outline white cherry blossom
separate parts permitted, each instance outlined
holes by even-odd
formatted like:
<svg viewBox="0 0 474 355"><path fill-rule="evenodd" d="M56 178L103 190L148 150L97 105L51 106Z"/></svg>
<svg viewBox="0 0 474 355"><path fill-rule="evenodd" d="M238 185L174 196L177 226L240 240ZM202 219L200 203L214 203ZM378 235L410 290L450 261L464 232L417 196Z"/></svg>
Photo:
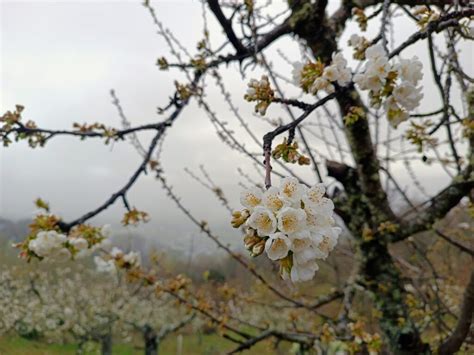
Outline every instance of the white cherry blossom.
<svg viewBox="0 0 474 355"><path fill-rule="evenodd" d="M314 277L315 273L319 268L315 260L311 260L306 262L299 264L301 263L294 262L290 273L290 277L292 282L298 282L309 281Z"/></svg>
<svg viewBox="0 0 474 355"><path fill-rule="evenodd" d="M339 73L337 65L333 64L329 66L327 66L324 70L323 74L323 78L324 78L329 81L337 81L338 77L339 77Z"/></svg>
<svg viewBox="0 0 474 355"><path fill-rule="evenodd" d="M279 192L281 198L290 202L294 203L298 203L301 199L303 193L303 189L301 185L296 178L292 177L288 177L283 179L280 185Z"/></svg>
<svg viewBox="0 0 474 355"><path fill-rule="evenodd" d="M420 60L416 56L410 59L400 59L400 61L395 67L399 74L402 79L411 83L414 85L417 85L418 81L423 78L423 71L422 73L423 66Z"/></svg>
<svg viewBox="0 0 474 355"><path fill-rule="evenodd" d="M264 192L262 201L263 205L275 213L285 206L288 205L288 200L283 199L280 195L279 192L280 192L278 188L273 186L268 189L268 190Z"/></svg>
<svg viewBox="0 0 474 355"><path fill-rule="evenodd" d="M240 195L240 201L243 206L251 210L252 209L261 204L262 200L262 194L261 190L256 187L252 187L252 188L242 191Z"/></svg>
<svg viewBox="0 0 474 355"><path fill-rule="evenodd" d="M304 205L311 204L315 204L320 202L326 191L324 184L320 183L319 183L306 190L302 200L306 204Z"/></svg>
<svg viewBox="0 0 474 355"><path fill-rule="evenodd" d="M399 124L409 118L409 112L417 108L423 96L421 87L416 87L417 83L423 78L422 63L416 56L410 59L400 59L399 63L392 65L389 60L381 44L376 44L366 49L365 53L367 61L363 71L354 76L354 82L358 85L361 90L370 90L375 99L372 102L372 107L379 108L383 102L387 115L390 125L396 128Z"/></svg>
<svg viewBox="0 0 474 355"><path fill-rule="evenodd" d="M124 252L119 248L114 246L110 252L110 255L114 258L120 257L124 255Z"/></svg>
<svg viewBox="0 0 474 355"><path fill-rule="evenodd" d="M296 86L300 86L301 82L301 73L304 66L304 63L299 62L295 62L294 64L293 62L293 69L292 71L293 81Z"/></svg>
<svg viewBox="0 0 474 355"><path fill-rule="evenodd" d="M356 34L352 34L349 40L349 45L353 47L357 47L363 44L364 43L364 39L363 37Z"/></svg>
<svg viewBox="0 0 474 355"><path fill-rule="evenodd" d="M96 266L96 268L98 272L107 273L112 273L116 271L115 261L111 260L105 260L99 256L95 256L94 258L94 262Z"/></svg>
<svg viewBox="0 0 474 355"><path fill-rule="evenodd" d="M139 266L140 264L141 258L139 253L137 252L132 251L123 256L123 260L133 266Z"/></svg>
<svg viewBox="0 0 474 355"><path fill-rule="evenodd" d="M311 87L311 92L316 93L320 90L324 90L328 92L330 92L334 91L334 87L326 78L322 77L317 77L319 78L316 78L312 86Z"/></svg>
<svg viewBox="0 0 474 355"><path fill-rule="evenodd" d="M339 68L338 71L339 71L339 75L337 81L338 85L342 86L346 86L351 80L352 76L352 73L350 69L348 68Z"/></svg>
<svg viewBox="0 0 474 355"><path fill-rule="evenodd" d="M322 197L319 201L310 205L310 208L313 209L316 213L327 216L331 216L333 213L334 208L334 204L333 201L325 197Z"/></svg>
<svg viewBox="0 0 474 355"><path fill-rule="evenodd" d="M312 242L311 235L309 231L308 230L304 230L289 235L289 238L291 242L291 250L295 253L301 252L302 251L310 246Z"/></svg>
<svg viewBox="0 0 474 355"><path fill-rule="evenodd" d="M372 60L369 60L366 67L366 72L368 76L373 76L377 77L381 80L380 81L384 82L391 68L391 66L388 61L387 57L382 56L376 58Z"/></svg>
<svg viewBox="0 0 474 355"><path fill-rule="evenodd" d="M69 241L70 244L78 251L80 251L88 248L88 241L83 238L71 238Z"/></svg>
<svg viewBox="0 0 474 355"><path fill-rule="evenodd" d="M375 59L377 58L386 56L386 53L382 45L383 44L378 43L376 44L371 46L366 49L365 53L366 59Z"/></svg>
<svg viewBox="0 0 474 355"><path fill-rule="evenodd" d="M396 100L392 94L385 102L385 108L387 112L387 116L390 123L392 127L396 128L399 124L409 119L409 113L399 106Z"/></svg>
<svg viewBox="0 0 474 355"><path fill-rule="evenodd" d="M267 236L275 232L277 227L277 220L274 215L272 211L262 206L259 206L254 209L247 222L250 227L257 230L257 233L261 236Z"/></svg>
<svg viewBox="0 0 474 355"><path fill-rule="evenodd" d="M327 258L328 254L332 251L337 243L340 232L341 234L341 229L338 227L334 227L330 228L326 228L317 233L313 235L313 244L316 249L320 251L323 259Z"/></svg>
<svg viewBox="0 0 474 355"><path fill-rule="evenodd" d="M59 251L63 246L67 239L67 237L63 234L61 234L53 230L49 231L42 231L37 233L36 238L31 240L28 245L29 249L33 251L37 255L41 257L46 257L51 255Z"/></svg>
<svg viewBox="0 0 474 355"><path fill-rule="evenodd" d="M339 69L343 69L345 68L347 64L347 60L346 60L341 52L334 52L332 55L332 65L334 65Z"/></svg>
<svg viewBox="0 0 474 355"><path fill-rule="evenodd" d="M111 226L108 224L106 224L102 226L101 231L101 235L106 238L109 238L111 236L112 232Z"/></svg>
<svg viewBox="0 0 474 355"><path fill-rule="evenodd" d="M293 254L293 261L298 264L303 264L317 258L317 253L311 244L308 247L300 251Z"/></svg>
<svg viewBox="0 0 474 355"><path fill-rule="evenodd" d="M285 207L277 214L278 224L278 229L283 232L288 234L297 232L301 230L305 225L306 216L304 211L300 208Z"/></svg>
<svg viewBox="0 0 474 355"><path fill-rule="evenodd" d="M309 207L305 207L306 221L306 225L308 230L312 232L316 232L322 228L332 227L335 223L335 222L332 216L328 215L321 214L317 212L312 208L308 206Z"/></svg>
<svg viewBox="0 0 474 355"><path fill-rule="evenodd" d="M273 260L277 260L286 257L289 251L291 246L291 241L284 233L278 232L270 235L265 244L265 250L269 259Z"/></svg>
<svg viewBox="0 0 474 355"><path fill-rule="evenodd" d="M393 91L393 96L398 103L409 111L414 109L419 106L420 102L423 97L423 93L421 93L422 87L416 88L411 82L405 81L396 87Z"/></svg>

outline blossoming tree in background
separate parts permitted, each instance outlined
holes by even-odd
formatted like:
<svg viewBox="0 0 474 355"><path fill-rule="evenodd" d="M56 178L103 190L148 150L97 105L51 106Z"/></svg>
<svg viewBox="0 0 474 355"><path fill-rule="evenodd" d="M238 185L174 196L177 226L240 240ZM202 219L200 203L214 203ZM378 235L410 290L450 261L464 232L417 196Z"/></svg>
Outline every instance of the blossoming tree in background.
<svg viewBox="0 0 474 355"><path fill-rule="evenodd" d="M24 271L11 267L3 270L0 274L0 293L1 297L0 308L0 335L13 331L26 338L45 339L49 342L78 344L78 353L83 353L91 343L99 343L102 354L112 354L113 341L126 342L133 342L135 336L142 339L142 346L148 355L158 354L160 343L170 334L189 324L195 317L185 308L177 306L173 299L166 295L150 297L150 292L139 287L135 287L114 277L97 274L90 269L74 270L68 267L51 271Z"/></svg>
<svg viewBox="0 0 474 355"><path fill-rule="evenodd" d="M396 353L456 352L468 338L474 306L474 276L471 261L463 295L458 294L456 310L446 305L443 296L449 289L429 260L430 247L419 241L420 232L433 231L432 238L441 238L470 259L474 252L444 230L450 221L441 221L459 204L472 215L474 120L474 94L472 73L463 66L458 54L461 43L468 46L473 37L471 21L474 9L467 1L341 1L339 9L329 14L327 1L290 0L283 12L275 13L271 3L203 0L203 37L193 55L166 29L148 0L145 4L159 33L167 42L173 58L158 58L159 69L184 72L187 82L175 82L176 89L167 105L158 111L168 117L135 127L127 119L115 93L111 93L124 127L114 129L97 123L74 126L72 130L44 129L25 119L22 106L2 116L0 136L5 146L24 138L34 149L59 135L113 141L129 139L143 160L125 183L101 205L70 222L50 213L47 203L36 201L45 212L37 216L25 241L17 245L25 259L68 259L95 252L97 265L103 270L125 269L131 279L168 293L220 326L228 339L237 343L236 353L269 338L293 342L303 351L311 349L326 351L330 339L341 342L350 339L359 346L352 351L389 351ZM189 220L248 271L274 300L273 306L282 309L293 308L313 317L315 323L306 322L303 328L289 321L282 328L260 320L256 325L222 312L218 304L188 290L184 296L176 291L189 288L188 279L181 277L162 283L142 266L138 255L104 247L105 234L102 228L88 225L87 221L118 201L125 206L124 226L148 220L147 213L130 206L126 193L145 172L153 171L164 190ZM172 135L174 121L187 119L186 106L194 100L209 118L224 144L248 157L250 168L240 172L245 185L241 197L242 208L232 213L232 226L243 230L245 246L252 256L264 255L279 264L278 276L295 284L317 278L318 267L333 252L343 228L349 236L350 275L334 291L317 295L292 292L284 281L275 280L218 239L209 226L187 208L165 178L164 166L159 161L163 139ZM254 104L257 118L268 123L268 130L261 140L238 109L227 88L223 67L229 66L250 79L244 99ZM449 176L450 184L432 196L417 177L418 171L438 166ZM210 83L218 88L242 132L237 134L213 107L208 94ZM405 248L422 257L432 272L428 282L396 249ZM205 181L188 171L203 186L213 192L225 208L232 211L231 203L203 170ZM427 77L437 91L436 106L420 112ZM393 34L401 20L414 22L418 29L401 41L394 41ZM297 43L301 55L296 62L285 54L285 46L278 46L284 37ZM208 27L211 12L226 36L224 45L217 43ZM363 317L355 301L360 294L368 295L373 306ZM415 191L406 192L393 166L403 167ZM370 335L359 320L368 316L384 337ZM339 313L322 316L318 308L333 302L338 304ZM414 45L426 51L428 60L405 54ZM302 177L296 163L315 173L312 181ZM350 64L340 51L347 45L354 51ZM346 27L353 20L359 25L356 33L347 33ZM285 68L276 68L273 62L276 57L290 64ZM139 132L153 132L150 142L139 138ZM417 204L413 197L423 195L426 201ZM367 27L372 26L374 35L368 35Z"/></svg>

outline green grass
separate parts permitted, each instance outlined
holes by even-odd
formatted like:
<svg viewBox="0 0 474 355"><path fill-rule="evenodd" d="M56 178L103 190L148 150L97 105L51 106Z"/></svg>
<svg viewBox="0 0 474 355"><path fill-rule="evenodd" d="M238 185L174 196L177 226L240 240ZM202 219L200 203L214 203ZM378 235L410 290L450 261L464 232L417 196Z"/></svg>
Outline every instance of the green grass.
<svg viewBox="0 0 474 355"><path fill-rule="evenodd" d="M77 347L75 344L68 344L64 345L58 344L49 344L41 341L33 340L29 340L14 336L0 338L0 355L71 355L75 354ZM236 345L229 341L217 335L187 335L183 336L183 355L218 355L233 349ZM113 349L113 354L122 355L128 355L143 354L143 349L140 348L141 344L137 343L137 345L115 343ZM177 337L173 336L166 339L160 346L160 354L168 355L172 355L176 354L177 342ZM272 351L269 343L262 342L254 347L249 351L242 352L247 355L254 354L265 355L276 354ZM99 354L99 348L96 346L97 350L86 353L91 355Z"/></svg>

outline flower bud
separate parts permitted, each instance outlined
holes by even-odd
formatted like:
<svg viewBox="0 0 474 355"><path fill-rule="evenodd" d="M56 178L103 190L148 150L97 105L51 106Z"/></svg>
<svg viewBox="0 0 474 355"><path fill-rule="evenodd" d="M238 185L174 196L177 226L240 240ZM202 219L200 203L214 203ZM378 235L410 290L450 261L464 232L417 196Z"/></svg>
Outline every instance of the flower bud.
<svg viewBox="0 0 474 355"><path fill-rule="evenodd" d="M251 250L261 239L260 237L253 235L246 235L244 238L244 245L246 249Z"/></svg>
<svg viewBox="0 0 474 355"><path fill-rule="evenodd" d="M252 248L251 252L251 256L254 257L258 256L263 253L263 252L265 248L265 239L261 238L258 239L260 239Z"/></svg>
<svg viewBox="0 0 474 355"><path fill-rule="evenodd" d="M236 211L232 213L232 217L231 224L234 228L238 228L243 224L244 224L250 215L249 211L248 210L245 210L241 211Z"/></svg>
<svg viewBox="0 0 474 355"><path fill-rule="evenodd" d="M301 165L310 165L310 159L307 157L302 155L300 156L299 156L298 160L298 164Z"/></svg>

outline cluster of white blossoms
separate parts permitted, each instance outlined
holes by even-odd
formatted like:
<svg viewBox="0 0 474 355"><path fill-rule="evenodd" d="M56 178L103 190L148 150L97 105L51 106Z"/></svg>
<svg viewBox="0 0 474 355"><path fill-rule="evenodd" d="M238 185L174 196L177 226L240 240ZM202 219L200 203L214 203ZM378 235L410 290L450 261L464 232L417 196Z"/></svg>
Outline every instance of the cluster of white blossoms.
<svg viewBox="0 0 474 355"><path fill-rule="evenodd" d="M279 261L281 276L294 282L311 280L318 269L316 259L325 259L335 246L341 229L335 226L333 215L334 205L332 201L324 196L326 190L321 183L309 188L299 183L297 179L289 177L282 180L280 187L271 187L264 192L257 188L246 190L241 193L241 203L246 209L242 211L234 212L232 224L237 228L245 224L247 231L244 241L246 248L250 250L253 255L259 255L265 251L269 259Z"/></svg>
<svg viewBox="0 0 474 355"><path fill-rule="evenodd" d="M56 230L39 231L34 238L30 239L27 245L27 249L39 258L51 261L63 262L73 258L82 258L88 256L98 249L105 246L108 242L106 239L110 234L110 226L104 225L100 230L100 235L103 239L98 243L90 244L87 238L77 235L71 236L61 233Z"/></svg>
<svg viewBox="0 0 474 355"><path fill-rule="evenodd" d="M341 53L333 53L331 63L329 66L325 66L320 62L303 64L299 62L294 64L293 75L294 81L297 86L303 88L306 92L316 94L319 90L323 90L329 94L333 93L335 91L334 82L341 86L347 85L350 81L352 76L350 68L347 68L347 62Z"/></svg>
<svg viewBox="0 0 474 355"><path fill-rule="evenodd" d="M140 267L141 263L141 257L138 252L132 251L126 253L118 247L113 247L106 257L99 256L95 256L94 261L96 268L98 272L108 273L112 273L116 271L118 267L120 267L128 269L133 268Z"/></svg>
<svg viewBox="0 0 474 355"><path fill-rule="evenodd" d="M422 87L417 87L418 82L423 78L422 68L422 64L416 56L411 59L401 59L399 63L395 64L391 64L383 47L380 43L369 47L365 51L365 57L367 60L363 72L355 75L354 80L361 90L369 90L372 106L378 108L382 103L383 98L385 98L384 106L387 113L388 120L393 127L397 127L402 122L408 119L410 112L418 107L423 96L421 92Z"/></svg>
<svg viewBox="0 0 474 355"><path fill-rule="evenodd" d="M354 53L353 55L354 59L360 60L364 60L365 58L365 51L370 45L370 44L366 38L357 34L352 34L348 42L349 46L350 46L354 48Z"/></svg>
<svg viewBox="0 0 474 355"><path fill-rule="evenodd" d="M267 109L273 100L274 98L274 92L271 87L269 80L267 76L263 75L261 80L251 79L248 84L248 88L246 93L243 98L249 102L256 101L255 112L261 114L262 116L265 115Z"/></svg>
<svg viewBox="0 0 474 355"><path fill-rule="evenodd" d="M38 232L35 239L31 240L28 245L29 249L35 253L38 256L42 258L52 258L59 261L66 260L70 258L71 254L69 250L66 246L67 236L58 232L54 230L44 231Z"/></svg>

